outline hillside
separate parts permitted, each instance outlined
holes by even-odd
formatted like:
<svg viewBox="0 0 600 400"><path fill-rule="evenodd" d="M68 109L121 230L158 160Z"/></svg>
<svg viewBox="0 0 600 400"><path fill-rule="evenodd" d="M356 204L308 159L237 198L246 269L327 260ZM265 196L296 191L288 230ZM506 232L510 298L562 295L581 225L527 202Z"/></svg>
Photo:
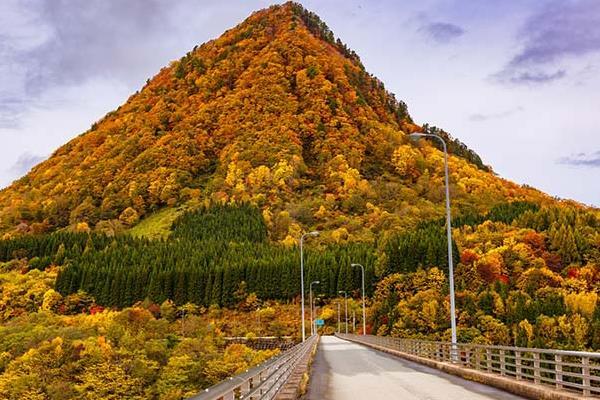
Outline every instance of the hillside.
<svg viewBox="0 0 600 400"><path fill-rule="evenodd" d="M259 11L217 39L201 45L160 72L116 110L92 125L91 129L67 143L0 194L0 229L6 233L46 232L65 227L113 232L136 224L139 219L159 209L193 201L228 202L251 202L264 210L272 240L295 239L302 229L319 228L349 240L371 241L382 230L414 226L418 221L443 215L442 159L440 152L429 144L410 144L406 133L426 129L413 124L405 104L386 91L382 82L366 72L357 55L340 42L318 17L293 2ZM510 200L550 201L546 195L496 177L477 155L457 140L450 141L452 188L456 212L485 212L496 204Z"/></svg>
<svg viewBox="0 0 600 400"><path fill-rule="evenodd" d="M448 259L444 213L443 155L433 142L409 142L408 134L417 130L439 134L449 142L458 341L600 351L600 210L556 198L500 178L471 150L442 130L413 122L405 104L386 91L382 83L366 72L357 55L339 41L318 17L293 2L259 11L217 39L201 45L159 72L136 94L0 194L0 399L184 399L277 353L226 342L225 336L300 336L300 273L298 240L303 232L318 229L321 235L308 239L304 246L305 282L320 281L313 286L317 316L326 322L319 332L326 335L336 331L340 290L348 293L348 307L361 326L361 272L352 262L365 266L366 329L373 334L449 341Z"/></svg>

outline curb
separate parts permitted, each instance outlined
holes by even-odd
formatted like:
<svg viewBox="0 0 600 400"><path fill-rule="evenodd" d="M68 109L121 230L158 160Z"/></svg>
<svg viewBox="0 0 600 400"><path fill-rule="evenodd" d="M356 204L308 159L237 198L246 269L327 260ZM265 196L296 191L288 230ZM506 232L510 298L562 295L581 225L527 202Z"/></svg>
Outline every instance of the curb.
<svg viewBox="0 0 600 400"><path fill-rule="evenodd" d="M303 386L306 386L305 377L309 375L309 371L321 336L319 336L310 350L303 357L287 380L285 384L275 397L275 400L296 400L303 394L302 391Z"/></svg>

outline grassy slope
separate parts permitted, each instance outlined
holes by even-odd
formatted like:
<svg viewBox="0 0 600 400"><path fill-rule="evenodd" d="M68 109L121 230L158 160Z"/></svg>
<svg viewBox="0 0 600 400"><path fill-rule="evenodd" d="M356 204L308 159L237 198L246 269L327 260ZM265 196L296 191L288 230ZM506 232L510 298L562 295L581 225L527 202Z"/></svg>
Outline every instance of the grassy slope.
<svg viewBox="0 0 600 400"><path fill-rule="evenodd" d="M151 239L166 239L169 235L171 226L175 219L185 211L186 207L180 207L176 208L164 208L152 214L127 231L130 234L135 237L143 237Z"/></svg>

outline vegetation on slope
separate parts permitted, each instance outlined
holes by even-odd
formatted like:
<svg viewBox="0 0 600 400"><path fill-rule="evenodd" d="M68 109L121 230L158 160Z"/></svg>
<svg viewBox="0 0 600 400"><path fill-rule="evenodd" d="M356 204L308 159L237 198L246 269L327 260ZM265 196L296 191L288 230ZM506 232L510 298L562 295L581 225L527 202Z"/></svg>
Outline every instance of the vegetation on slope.
<svg viewBox="0 0 600 400"><path fill-rule="evenodd" d="M269 350L254 350L242 344L225 345L224 335L239 334L231 322L225 322L224 311L214 307L208 310L190 304L177 308L169 300L160 305L148 302L118 311L106 310L89 302L85 295L76 294L63 298L51 288L55 271L42 272L38 270L26 271L26 265L0 265L0 311L0 398L9 400L26 399L87 399L94 400L117 399L178 399L190 397L207 387L263 361L277 353L277 349ZM262 317L262 326L283 335L297 332L297 316L285 307L256 303ZM240 324L248 321L240 317Z"/></svg>
<svg viewBox="0 0 600 400"><path fill-rule="evenodd" d="M181 208L168 208L168 207L160 210L149 215L134 226L125 232L136 238L161 239L167 239L171 231L172 224L183 211Z"/></svg>
<svg viewBox="0 0 600 400"><path fill-rule="evenodd" d="M568 209L559 207L541 208L525 203L503 205L493 210L484 218L470 218L471 223L458 226L454 231L454 238L460 253L460 260L455 269L459 334L459 341L523 346L576 349L600 349L600 303L597 298L600 287L600 219L594 211ZM415 237L410 234L395 240L400 243L388 259L389 267L395 272L378 282L371 311L372 331L379 334L449 340L449 312L447 279L441 269L446 264L417 263L428 259L428 253L403 245Z"/></svg>
<svg viewBox="0 0 600 400"><path fill-rule="evenodd" d="M217 39L201 45L157 74L145 87L82 134L57 150L53 155L0 194L0 231L13 235L46 232L69 226L80 231L91 229L111 234L135 226L141 218L159 209L193 201L253 203L271 216L266 220L273 239L283 241L295 238L302 228L339 229L352 240L371 241L379 231L414 226L418 221L442 216L442 157L438 150L426 142L416 145L409 143L406 134L421 128L413 124L404 104L386 91L382 83L365 71L356 54L340 42L319 18L293 2L258 12ZM451 153L452 188L456 209L480 212L509 199L548 201L541 193L498 179L485 168L478 156L455 139L448 143ZM150 219L132 232L142 234Z"/></svg>
<svg viewBox="0 0 600 400"><path fill-rule="evenodd" d="M266 226L258 209L246 205L204 208L184 214L176 221L170 239L154 241L120 235L113 237L100 234L62 232L0 241L0 257L13 260L2 266L5 271L0 277L1 344L0 393L7 398L22 398L40 394L53 399L104 398L113 394L122 398L180 398L268 356L239 346L223 351L220 345L222 332L237 335L298 335L298 306L264 303L263 298L293 299L298 293L298 249L266 241ZM600 267L600 220L594 211L560 207L541 207L527 203L514 203L497 206L486 215L457 218L454 238L460 259L456 266L457 300L460 341L577 349L600 349L600 305L598 298ZM360 271L349 266L357 260L367 266L367 293L374 292L369 302L368 329L372 333L436 339L448 339L449 306L445 260L430 255L444 253L443 226L436 220L392 239L398 245L351 245L332 247L313 242L308 248L324 246L317 251L307 251L307 280L319 279L322 283L315 288L319 317L325 319L324 334L335 331L337 289L348 290L350 310L360 318ZM427 245L425 251L401 243L412 243L414 236ZM195 298L198 288L215 282L219 283ZM204 279L197 275L216 271L223 274ZM131 308L117 309L143 299ZM236 308L223 311L218 304ZM58 272L57 287L51 285ZM99 304L113 306L106 311Z"/></svg>
<svg viewBox="0 0 600 400"><path fill-rule="evenodd" d="M243 284L247 291L255 293L262 299L288 300L299 294L299 253L298 248L266 243L266 225L260 212L255 207L215 206L185 213L176 221L169 241L153 241L122 235L111 237L99 234L69 233L19 237L11 240L0 241L0 260L9 260L17 256L29 258L31 266L44 268L52 264L67 264L57 278L56 288L61 294L66 295L82 290L93 296L99 305L123 307L145 299L160 303L169 298L179 305L189 302L206 306L213 304L234 305L236 292ZM374 250L371 245L355 244L329 246L316 250L311 245L306 251L306 279L321 279L321 292L333 296L340 290L350 290L359 286L360 272L350 267L351 262L360 262L367 266L368 287L373 282Z"/></svg>

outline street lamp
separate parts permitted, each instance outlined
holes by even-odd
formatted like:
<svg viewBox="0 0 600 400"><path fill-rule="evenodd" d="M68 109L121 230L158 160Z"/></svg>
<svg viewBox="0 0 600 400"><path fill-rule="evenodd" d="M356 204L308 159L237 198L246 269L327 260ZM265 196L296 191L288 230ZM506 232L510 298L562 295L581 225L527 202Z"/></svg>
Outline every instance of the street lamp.
<svg viewBox="0 0 600 400"><path fill-rule="evenodd" d="M310 283L309 288L309 298L310 310L311 330L311 335L314 335L316 332L313 316L313 305L312 286L314 284L318 284L321 282L319 281L314 281Z"/></svg>
<svg viewBox="0 0 600 400"><path fill-rule="evenodd" d="M363 335L366 335L366 321L365 300L365 270L363 265L355 263L351 264L352 267L357 267L357 266L361 268L362 280L362 315L363 331Z"/></svg>
<svg viewBox="0 0 600 400"><path fill-rule="evenodd" d="M301 269L301 312L302 340L304 343L305 339L305 312L304 308L305 304L304 295L304 272L303 249L303 241L305 237L310 236L314 237L319 235L319 231L315 231L303 234L300 239L300 247Z"/></svg>
<svg viewBox="0 0 600 400"><path fill-rule="evenodd" d="M338 322L337 325L338 325L337 332L340 333L340 301L338 301L337 304L338 307L337 318L338 316L337 321Z"/></svg>
<svg viewBox="0 0 600 400"><path fill-rule="evenodd" d="M442 144L444 155L445 181L446 203L446 221L448 256L449 278L450 304L451 332L452 338L451 342L452 348L452 360L455 361L457 357L456 350L457 346L457 334L455 308L454 280L453 271L452 242L451 214L450 205L449 180L448 167L448 161L447 146L445 140L441 137L435 134L413 133L409 135L409 138L416 141L423 137L428 137L438 139Z"/></svg>
<svg viewBox="0 0 600 400"><path fill-rule="evenodd" d="M345 291L340 291L337 293L342 294L342 293L344 294L345 302L345 333L348 334L348 325L347 306L347 292Z"/></svg>

